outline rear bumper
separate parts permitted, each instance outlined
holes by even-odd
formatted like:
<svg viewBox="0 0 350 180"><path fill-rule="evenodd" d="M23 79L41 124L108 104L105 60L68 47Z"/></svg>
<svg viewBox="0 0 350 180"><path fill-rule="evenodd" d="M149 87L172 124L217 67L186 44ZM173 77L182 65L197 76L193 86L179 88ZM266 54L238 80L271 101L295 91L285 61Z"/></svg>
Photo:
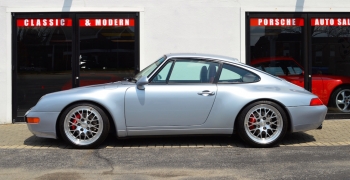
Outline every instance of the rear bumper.
<svg viewBox="0 0 350 180"><path fill-rule="evenodd" d="M56 122L59 115L59 112L30 112L30 111L26 113L25 117L38 117L40 118L40 122L37 124L31 124L27 123L27 126L30 131L36 136L40 137L57 139L56 128Z"/></svg>
<svg viewBox="0 0 350 180"><path fill-rule="evenodd" d="M325 118L327 111L327 107L323 105L321 106L305 106L291 107L287 107L291 120L291 132L307 131L308 130L316 129L321 125Z"/></svg>

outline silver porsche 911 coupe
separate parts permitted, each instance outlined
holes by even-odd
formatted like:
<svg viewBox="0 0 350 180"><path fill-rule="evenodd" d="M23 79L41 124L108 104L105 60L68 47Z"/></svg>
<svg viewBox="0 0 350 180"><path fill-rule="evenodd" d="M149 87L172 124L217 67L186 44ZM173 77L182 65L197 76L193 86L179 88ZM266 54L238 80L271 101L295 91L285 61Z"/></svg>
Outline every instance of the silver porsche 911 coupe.
<svg viewBox="0 0 350 180"><path fill-rule="evenodd" d="M318 128L324 120L327 109L317 96L302 88L277 77L244 64L233 58L202 54L167 54L143 70L134 77L123 81L77 88L45 95L26 113L25 117L29 130L38 137L53 138L61 138L76 148L93 148L102 143L110 132L114 131L117 137L157 135L224 134L230 135L236 132L244 141L254 147L270 147L276 145L284 136L288 132L304 131Z"/></svg>

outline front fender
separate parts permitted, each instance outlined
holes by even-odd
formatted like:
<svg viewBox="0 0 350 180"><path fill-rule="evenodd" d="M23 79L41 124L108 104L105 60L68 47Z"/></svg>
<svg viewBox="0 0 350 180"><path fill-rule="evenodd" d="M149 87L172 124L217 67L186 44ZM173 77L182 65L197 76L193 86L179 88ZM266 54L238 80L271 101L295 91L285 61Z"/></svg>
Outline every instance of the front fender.
<svg viewBox="0 0 350 180"><path fill-rule="evenodd" d="M106 109L111 116L114 123L116 127L117 132L117 136L121 137L126 136L126 126L124 112L124 102L125 92L128 87L109 88L98 87L94 88L80 88L64 91L53 93L43 96L39 101L29 112L61 112L70 105L79 102L86 101L93 102L103 107L103 109ZM51 121L57 122L58 118L54 119L49 119Z"/></svg>

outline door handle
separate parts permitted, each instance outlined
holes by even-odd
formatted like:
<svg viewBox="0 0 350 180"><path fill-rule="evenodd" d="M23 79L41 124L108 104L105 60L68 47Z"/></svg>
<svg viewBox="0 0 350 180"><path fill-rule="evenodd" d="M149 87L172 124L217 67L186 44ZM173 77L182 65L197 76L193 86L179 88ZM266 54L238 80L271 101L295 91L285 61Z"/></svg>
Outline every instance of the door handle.
<svg viewBox="0 0 350 180"><path fill-rule="evenodd" d="M216 92L212 92L208 90L205 90L201 92L196 93L199 95L214 95L215 93Z"/></svg>

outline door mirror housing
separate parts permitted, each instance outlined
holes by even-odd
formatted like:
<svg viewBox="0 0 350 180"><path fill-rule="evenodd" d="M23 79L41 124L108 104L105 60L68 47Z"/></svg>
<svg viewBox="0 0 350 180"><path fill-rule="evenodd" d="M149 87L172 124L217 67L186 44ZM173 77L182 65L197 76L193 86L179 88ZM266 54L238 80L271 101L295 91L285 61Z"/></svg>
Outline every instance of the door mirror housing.
<svg viewBox="0 0 350 180"><path fill-rule="evenodd" d="M149 83L148 80L147 76L144 76L139 79L138 80L136 83L137 89L142 90L143 90L146 88L143 86Z"/></svg>

